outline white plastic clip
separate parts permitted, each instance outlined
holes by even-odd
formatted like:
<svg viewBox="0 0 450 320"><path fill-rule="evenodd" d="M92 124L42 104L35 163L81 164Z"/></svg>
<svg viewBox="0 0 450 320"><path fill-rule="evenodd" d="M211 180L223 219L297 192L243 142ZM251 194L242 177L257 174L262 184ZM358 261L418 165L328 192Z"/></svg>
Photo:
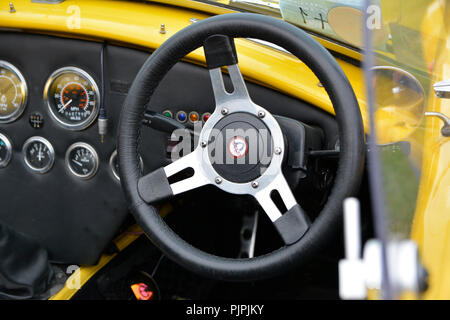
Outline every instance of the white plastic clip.
<svg viewBox="0 0 450 320"><path fill-rule="evenodd" d="M365 282L364 264L361 258L361 241L360 218L360 210L359 201L355 198L347 198L344 202L344 230L345 252L345 259L339 262L339 292L341 299L366 299L367 293Z"/></svg>

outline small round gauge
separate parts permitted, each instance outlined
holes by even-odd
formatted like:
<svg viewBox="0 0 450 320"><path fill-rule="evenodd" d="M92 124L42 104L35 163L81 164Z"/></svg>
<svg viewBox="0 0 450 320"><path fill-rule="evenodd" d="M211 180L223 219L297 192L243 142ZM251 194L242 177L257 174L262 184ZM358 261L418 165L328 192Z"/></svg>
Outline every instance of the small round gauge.
<svg viewBox="0 0 450 320"><path fill-rule="evenodd" d="M43 174L49 171L52 167L54 163L55 159L55 154L54 149L50 142L42 137L36 136L30 138L24 143L23 150L24 160L26 165L34 172Z"/></svg>
<svg viewBox="0 0 450 320"><path fill-rule="evenodd" d="M5 135L0 133L0 168L2 168L6 167L9 163L11 159L12 155L12 145L10 141Z"/></svg>
<svg viewBox="0 0 450 320"><path fill-rule="evenodd" d="M117 150L115 150L111 155L109 163L110 165L111 170L115 178L119 181L120 181L120 173L119 160L117 156ZM141 173L143 170L143 160L141 156L139 157L140 161L140 163Z"/></svg>
<svg viewBox="0 0 450 320"><path fill-rule="evenodd" d="M51 116L61 125L65 128L72 130L82 130L88 127L96 118L99 110L100 98L100 94L97 85L91 76L86 72L78 68L72 67L66 67L56 70L49 78L45 86L44 93L44 99L49 109Z"/></svg>
<svg viewBox="0 0 450 320"><path fill-rule="evenodd" d="M17 119L23 112L26 106L28 92L26 83L24 78L18 69L8 62L0 60L0 123L8 123Z"/></svg>
<svg viewBox="0 0 450 320"><path fill-rule="evenodd" d="M99 159L98 155L96 151L93 147L86 143L78 142L71 145L67 150L65 160L68 167L72 174L82 179L89 179L93 177L97 172L99 165Z"/></svg>

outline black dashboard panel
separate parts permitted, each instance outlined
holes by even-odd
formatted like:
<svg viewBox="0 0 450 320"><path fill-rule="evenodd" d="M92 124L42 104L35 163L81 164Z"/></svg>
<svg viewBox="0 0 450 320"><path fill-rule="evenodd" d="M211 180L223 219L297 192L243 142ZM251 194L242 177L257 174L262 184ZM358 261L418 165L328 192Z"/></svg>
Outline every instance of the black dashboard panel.
<svg viewBox="0 0 450 320"><path fill-rule="evenodd" d="M109 121L109 132L103 144L100 140L97 121L83 131L70 131L60 126L52 119L43 99L44 86L49 75L57 69L68 66L78 67L89 73L100 87L100 57L102 43L32 34L1 32L0 60L5 60L16 66L23 74L27 82L29 93L27 108L19 119L9 124L0 124L0 132L9 136L13 145L13 158L7 167L0 170L0 222L30 236L47 248L52 261L64 263L94 264L126 218L128 209L120 184L112 174L109 164L109 160L116 147L116 139L121 107L130 86L141 66L150 55L146 52L107 44L105 55L105 104ZM213 112L214 100L208 72L204 68L180 62L169 72L152 98L149 109L160 112L168 108L174 112L179 110L205 112ZM291 117L323 128L330 148L334 147L337 135L337 127L333 117L303 102L254 84L248 84L250 93L255 102L263 106L275 114ZM99 170L95 176L88 180L82 180L71 174L65 163L65 153L69 146L79 141L87 143L94 147L100 158ZM46 174L36 174L28 170L23 160L22 147L25 141L32 136L42 136L51 142L55 150L56 158L53 168ZM170 162L166 157L167 134L145 127L142 133L141 153L146 173ZM29 123L30 115L37 112L44 117L44 126L39 129L33 129Z"/></svg>
<svg viewBox="0 0 450 320"><path fill-rule="evenodd" d="M11 33L2 33L0 37L0 41L3 45L0 51L0 60L5 60L16 66L23 74L27 82L29 90L28 104L21 118L12 123L0 125L0 131L11 138L14 150L12 161L8 166L0 171L0 220L13 228L34 238L47 248L51 259L57 262L87 264L95 263L127 214L127 207L119 184L111 174L108 163L110 155L115 149L116 126L113 119L118 119L120 110L120 102L112 103L108 110L111 120L110 132L104 143L101 143L96 122L84 131L70 131L58 125L51 117L43 99L44 86L49 75L57 69L67 66L75 66L88 72L99 85L101 43L34 35ZM91 180L82 180L71 174L65 164L65 154L68 147L78 141L86 142L94 147L99 154L100 166L96 175ZM54 146L56 158L54 166L48 173L40 175L29 171L23 160L22 148L24 141L33 136L43 136ZM40 129L33 129L28 121L30 114L39 112L44 118L44 126Z"/></svg>

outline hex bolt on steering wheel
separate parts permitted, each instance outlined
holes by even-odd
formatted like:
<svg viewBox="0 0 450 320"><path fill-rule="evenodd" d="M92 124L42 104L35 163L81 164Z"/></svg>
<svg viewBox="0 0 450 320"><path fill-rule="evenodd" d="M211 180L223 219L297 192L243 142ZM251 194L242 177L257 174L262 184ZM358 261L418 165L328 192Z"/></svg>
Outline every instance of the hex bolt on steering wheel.
<svg viewBox="0 0 450 320"><path fill-rule="evenodd" d="M170 38L149 57L135 79L123 106L118 137L120 170L122 185L136 220L150 238L168 257L194 272L217 279L239 281L261 279L277 275L305 261L337 228L341 219L341 208L343 200L354 193L359 186L364 160L364 134L360 110L350 84L342 70L328 51L303 31L285 22L261 15L239 13L218 16L203 20L182 30ZM239 68L233 38L254 38L271 42L286 49L305 63L315 74L324 86L333 104L339 128L340 155L336 179L328 200L318 217L311 224L296 200L281 170L285 148L283 134L279 124L272 114L251 100ZM211 184L229 193L251 195L257 200L280 234L285 243L284 247L265 255L249 259L235 259L220 257L204 252L190 245L171 230L159 215L157 210L151 203L203 186ZM214 93L216 106L214 111L200 132L198 145L194 151L168 165L142 177L139 168L138 148L141 123L145 109L154 91L164 76L181 58L203 45ZM193 169L194 174L189 178L170 184L168 178L188 168ZM227 67L233 86L233 93L225 91L221 67ZM271 198L272 191L278 192L287 211L283 213ZM243 135L226 135L230 129ZM253 140L245 132L255 132Z"/></svg>

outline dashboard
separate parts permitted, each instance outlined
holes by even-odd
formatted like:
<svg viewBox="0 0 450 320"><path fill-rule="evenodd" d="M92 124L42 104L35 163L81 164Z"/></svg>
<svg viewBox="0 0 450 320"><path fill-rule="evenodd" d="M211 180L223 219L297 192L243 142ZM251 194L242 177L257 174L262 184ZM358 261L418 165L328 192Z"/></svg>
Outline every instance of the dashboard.
<svg viewBox="0 0 450 320"><path fill-rule="evenodd" d="M0 51L0 183L0 221L36 240L48 250L51 262L94 265L128 216L128 207L120 185L116 146L121 107L131 85L140 68L151 53L108 43L18 32L0 32L0 42L4 45ZM207 119L215 106L208 71L202 67L180 61L166 76L153 96L147 108L188 125ZM247 84L253 100L275 114L290 117L321 128L324 132L328 149L334 149L337 137L337 126L332 116L304 102L252 83ZM140 153L143 173L149 172L169 163L170 134L143 125ZM99 136L99 116L108 118L108 131L104 137Z"/></svg>

